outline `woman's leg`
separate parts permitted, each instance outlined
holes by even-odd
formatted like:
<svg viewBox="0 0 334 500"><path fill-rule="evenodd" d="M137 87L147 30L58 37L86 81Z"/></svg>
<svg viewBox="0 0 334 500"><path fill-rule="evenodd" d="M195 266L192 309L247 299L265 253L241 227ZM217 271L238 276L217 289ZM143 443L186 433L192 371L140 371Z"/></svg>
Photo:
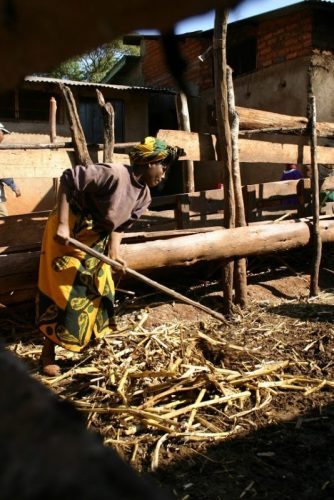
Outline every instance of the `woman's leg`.
<svg viewBox="0 0 334 500"><path fill-rule="evenodd" d="M61 372L59 365L56 364L55 359L55 344L51 340L46 337L44 343L40 359L42 367L42 370L45 375L53 377L58 376Z"/></svg>

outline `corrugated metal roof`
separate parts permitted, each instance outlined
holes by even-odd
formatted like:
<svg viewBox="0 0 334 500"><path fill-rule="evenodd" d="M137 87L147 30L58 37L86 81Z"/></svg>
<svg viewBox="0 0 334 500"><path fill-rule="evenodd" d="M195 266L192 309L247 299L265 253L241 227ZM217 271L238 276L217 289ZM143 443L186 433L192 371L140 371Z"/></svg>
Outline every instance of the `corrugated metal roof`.
<svg viewBox="0 0 334 500"><path fill-rule="evenodd" d="M156 93L177 94L176 90L172 89L155 87L137 86L131 86L111 84L90 82L86 81L77 81L73 80L61 79L39 76L27 76L24 80L28 82L45 83L56 84L61 83L72 86L90 87L97 88L108 88L123 91L130 91L147 92Z"/></svg>

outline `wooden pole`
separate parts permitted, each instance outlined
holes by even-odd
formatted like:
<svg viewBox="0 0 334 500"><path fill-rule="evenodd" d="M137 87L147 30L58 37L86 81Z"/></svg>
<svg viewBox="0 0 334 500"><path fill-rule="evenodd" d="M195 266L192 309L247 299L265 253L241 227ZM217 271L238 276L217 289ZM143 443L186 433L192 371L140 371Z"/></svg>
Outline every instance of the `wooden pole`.
<svg viewBox="0 0 334 500"><path fill-rule="evenodd" d="M51 96L50 100L49 115L50 138L50 143L52 143L52 144L56 142L56 119L57 103L55 98Z"/></svg>
<svg viewBox="0 0 334 500"><path fill-rule="evenodd" d="M181 92L176 95L176 105L178 124L179 129L184 131L191 132L190 123L190 119L188 105L187 97L185 93ZM184 160L185 168L183 171L183 192L195 192L194 167L194 162L191 160Z"/></svg>
<svg viewBox="0 0 334 500"><path fill-rule="evenodd" d="M232 174L232 156L231 135L229 122L228 109L226 67L226 42L228 11L216 9L215 18L213 41L215 87L218 143L217 144L217 152L223 165L224 193L225 200L224 207L224 224L226 228L233 228L235 224L235 209L233 185ZM224 313L231 315L233 307L233 270L234 264L233 260L226 260L224 264L223 273L223 283L224 297L223 299Z"/></svg>
<svg viewBox="0 0 334 500"><path fill-rule="evenodd" d="M60 83L59 86L66 103L67 107L67 113L70 126L71 133L75 154L75 160L77 164L84 165L94 164L90 157L88 150L84 133L81 124L77 109L76 103L70 88L62 83Z"/></svg>
<svg viewBox="0 0 334 500"><path fill-rule="evenodd" d="M239 146L238 142L239 128L239 117L235 107L235 101L232 74L232 69L227 66L227 82L228 104L231 132L232 154L232 172L235 198L236 222L236 227L242 227L246 226L246 222L241 180L239 158ZM246 260L245 258L235 259L235 277L234 281L235 287L235 303L244 308L247 304L247 275Z"/></svg>
<svg viewBox="0 0 334 500"><path fill-rule="evenodd" d="M104 143L103 162L113 162L113 157L115 141L115 116L114 109L111 103L109 102L106 103L103 95L97 88L96 90L97 98L102 114L104 126Z"/></svg>
<svg viewBox="0 0 334 500"><path fill-rule="evenodd" d="M223 315L169 288L149 278L134 270L124 266L118 262L100 253L77 240L69 237L68 243L77 248L93 256L119 270L124 271L131 276L176 299L193 306L203 311L224 323L228 324Z"/></svg>
<svg viewBox="0 0 334 500"><path fill-rule="evenodd" d="M312 202L313 228L313 237L314 249L310 283L310 296L316 296L319 292L319 273L322 250L322 243L319 226L320 205L319 200L319 178L317 160L317 141L316 118L316 100L314 95L311 95L309 101L311 141L310 148L311 146L311 169L312 173L311 182L311 187L313 203Z"/></svg>
<svg viewBox="0 0 334 500"><path fill-rule="evenodd" d="M56 141L56 121L57 103L55 98L51 96L50 100L49 111L49 116L50 138L50 144L54 144ZM59 179L57 178L53 178L53 193L55 198L55 202L57 201L59 186Z"/></svg>

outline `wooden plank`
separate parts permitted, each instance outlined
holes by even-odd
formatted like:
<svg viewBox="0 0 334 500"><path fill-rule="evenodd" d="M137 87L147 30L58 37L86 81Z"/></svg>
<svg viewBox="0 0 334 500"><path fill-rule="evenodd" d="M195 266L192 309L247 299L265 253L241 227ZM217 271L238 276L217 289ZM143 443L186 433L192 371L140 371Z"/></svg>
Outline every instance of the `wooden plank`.
<svg viewBox="0 0 334 500"><path fill-rule="evenodd" d="M27 177L50 178L60 177L64 170L75 165L73 150L66 149L56 150L43 150L5 150L0 152L0 177L10 177L23 178ZM310 164L310 150L309 146L286 144L279 144L270 142L245 139L239 139L240 157L240 162L273 163L295 163ZM215 161L214 155L215 137L209 135L192 133L181 131L161 131L169 133L164 138L172 145L182 144L187 153L186 158L196 161L202 160L206 157L207 161ZM324 164L334 164L334 148L318 146L318 162ZM128 164L129 160L127 155L114 154L114 161ZM102 162L103 151L97 151L93 161Z"/></svg>
<svg viewBox="0 0 334 500"><path fill-rule="evenodd" d="M176 196L178 196L174 194L172 195L168 195L156 197L153 197L150 205L150 209L158 208L163 207L170 205L175 205L176 201Z"/></svg>
<svg viewBox="0 0 334 500"><path fill-rule="evenodd" d="M168 145L181 147L186 151L186 156L182 156L182 160L191 160L195 161L204 160L217 160L216 147L216 136L209 134L199 134L194 132L190 132L177 130L159 130L157 136L159 138L165 141Z"/></svg>
<svg viewBox="0 0 334 500"><path fill-rule="evenodd" d="M241 162L270 163L293 163L310 164L311 160L309 146L304 145L284 144L240 138L239 141L239 159ZM190 159L194 161L212 160L216 160L215 148L216 144L216 139L214 135L172 130L159 130L158 136L172 146L182 146L187 153L184 159ZM318 154L318 162L325 164L334 164L334 148L319 146L317 150Z"/></svg>
<svg viewBox="0 0 334 500"><path fill-rule="evenodd" d="M37 292L36 279L34 283L30 283L25 289L12 291L12 293L8 293L8 291L4 293L0 293L0 304L10 305L14 304L18 304L24 302L30 302L34 300Z"/></svg>
<svg viewBox="0 0 334 500"><path fill-rule="evenodd" d="M35 248L40 246L43 233L49 212L47 211L28 214L8 216L4 218L0 218L0 254L10 251L11 253Z"/></svg>
<svg viewBox="0 0 334 500"><path fill-rule="evenodd" d="M241 162L270 163L291 163L310 164L311 160L310 151L310 147L308 146L288 144L279 144L270 142L244 139L239 139L239 153ZM334 164L334 148L318 146L317 150L319 163L328 164Z"/></svg>
<svg viewBox="0 0 334 500"><path fill-rule="evenodd" d="M4 255L0 256L0 286L1 290L4 286L7 286L11 279L16 279L17 276L23 276L24 274L28 274L37 272L39 261L39 251L32 252L25 252L8 255Z"/></svg>
<svg viewBox="0 0 334 500"><path fill-rule="evenodd" d="M299 179L301 180L282 181L250 185L243 187L246 216L248 223L267 218L270 219L269 215L276 212L278 217L278 212L282 213L287 212L297 213L299 217L305 215L306 205L310 200L310 179Z"/></svg>
<svg viewBox="0 0 334 500"><path fill-rule="evenodd" d="M216 189L214 190L210 190L197 192L189 194L189 209L191 215L200 214L204 214L223 213L224 207L224 189Z"/></svg>
<svg viewBox="0 0 334 500"><path fill-rule="evenodd" d="M5 150L0 152L0 178L8 177L23 178L55 178L60 177L63 171L75 165L74 154L72 149L49 150L43 149L38 150ZM114 162L119 162L129 164L129 159L128 155L114 154ZM92 152L93 161L102 162L103 156L103 151L96 151L95 157Z"/></svg>
<svg viewBox="0 0 334 500"><path fill-rule="evenodd" d="M305 189L310 189L310 179L299 179L301 180L296 180L280 181L274 182L249 185L248 188L255 191L257 199L263 200L267 200L275 198L280 198L295 195L297 195L298 191L298 186L302 183L305 187Z"/></svg>

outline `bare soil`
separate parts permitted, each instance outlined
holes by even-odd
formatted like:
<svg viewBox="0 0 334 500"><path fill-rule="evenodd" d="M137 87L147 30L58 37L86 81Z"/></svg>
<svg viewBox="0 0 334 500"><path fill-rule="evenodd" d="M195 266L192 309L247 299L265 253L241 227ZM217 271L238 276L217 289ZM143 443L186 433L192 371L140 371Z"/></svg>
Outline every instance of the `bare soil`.
<svg viewBox="0 0 334 500"><path fill-rule="evenodd" d="M270 389L271 401L263 407L234 419L229 417L227 405L216 411L203 414L215 429L229 422L231 434L224 439L194 440L183 438L166 438L159 451L159 468L151 471L152 454L164 432L157 434L151 444L141 448L115 446L118 452L136 468L170 491L171 497L184 500L257 498L280 499L334 499L334 327L334 295L333 291L334 263L329 250L323 258L320 280L320 295L309 300L309 282L310 256L305 252L297 252L286 256L252 259L248 263L248 285L249 305L246 311L237 311L229 328L215 330L206 314L190 306L173 302L148 290L137 290L138 300L128 299L120 301L120 312L127 320L140 309L148 312L144 326L147 333L160 326L183 322L214 341L197 344L204 358L214 365L223 369L249 372L264 363L289 362L285 375L291 377L291 387L279 385ZM0 320L2 331L6 332L7 346L22 358L33 375L44 382L38 373L37 361L41 346L36 336L29 340L27 328L31 321L32 309L27 305L17 321L18 309L9 311ZM221 303L221 293L216 270L206 268L195 277L189 271L166 284L217 310ZM105 423L98 419L88 420L88 426L107 438ZM74 386L70 383L52 387L64 397L72 398ZM317 385L298 387L298 380L319 380ZM215 346L214 340L221 337L231 347L224 349ZM141 431L140 442L152 436L152 431ZM244 388L252 389L252 382L247 381ZM81 377L80 395L83 390Z"/></svg>

